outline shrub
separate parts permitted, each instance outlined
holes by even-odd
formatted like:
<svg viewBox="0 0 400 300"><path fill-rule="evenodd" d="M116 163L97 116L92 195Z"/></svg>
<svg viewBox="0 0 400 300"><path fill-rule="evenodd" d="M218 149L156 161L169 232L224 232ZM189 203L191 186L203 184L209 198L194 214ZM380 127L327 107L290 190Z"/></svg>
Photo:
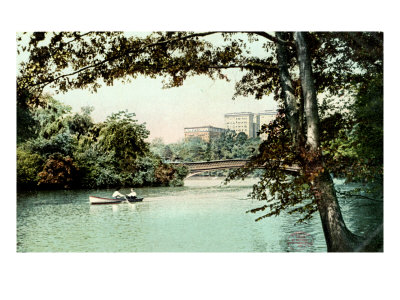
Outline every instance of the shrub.
<svg viewBox="0 0 400 300"><path fill-rule="evenodd" d="M77 183L76 180L78 177L78 169L72 158L68 156L64 157L59 153L50 155L43 168L43 171L39 173L39 184L45 186L49 188L70 188Z"/></svg>
<svg viewBox="0 0 400 300"><path fill-rule="evenodd" d="M17 182L18 188L31 188L37 186L39 177L38 178L38 173L42 170L44 162L40 155L18 148L17 149Z"/></svg>

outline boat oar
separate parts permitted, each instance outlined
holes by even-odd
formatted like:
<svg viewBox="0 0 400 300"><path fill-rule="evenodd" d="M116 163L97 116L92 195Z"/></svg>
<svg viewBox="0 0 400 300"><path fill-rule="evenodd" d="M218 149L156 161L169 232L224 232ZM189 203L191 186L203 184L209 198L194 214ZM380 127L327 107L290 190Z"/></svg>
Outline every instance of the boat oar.
<svg viewBox="0 0 400 300"><path fill-rule="evenodd" d="M131 207L135 207L135 204L134 203L130 203L126 195L125 197L126 201Z"/></svg>

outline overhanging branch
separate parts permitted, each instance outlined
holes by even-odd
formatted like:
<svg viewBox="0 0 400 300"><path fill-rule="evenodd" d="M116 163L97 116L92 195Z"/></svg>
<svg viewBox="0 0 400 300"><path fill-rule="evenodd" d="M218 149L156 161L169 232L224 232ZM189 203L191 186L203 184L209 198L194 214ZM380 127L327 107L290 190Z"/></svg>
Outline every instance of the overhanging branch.
<svg viewBox="0 0 400 300"><path fill-rule="evenodd" d="M256 32L247 32L250 33L256 34L268 39L273 42L276 43L280 42L279 43L287 45L293 47L295 47L294 43L287 41L283 39L278 36L274 36L266 32L258 31L254 31Z"/></svg>
<svg viewBox="0 0 400 300"><path fill-rule="evenodd" d="M89 65L73 72L66 74L61 75L53 79L40 82L30 85L32 87L42 85L44 87L51 83L56 81L65 77L69 77L82 72L86 70L98 67L108 62L118 59L122 57L133 53L142 51L147 48L166 44L178 41L180 41L195 37L201 37L211 35L217 33L222 33L217 31L213 31L209 32L196 33L192 34L182 37L175 38L163 41L159 41L154 43L152 43L145 45L139 49L127 51L121 53L113 56L91 65Z"/></svg>
<svg viewBox="0 0 400 300"><path fill-rule="evenodd" d="M196 37L201 37L208 36L214 34L221 33L250 33L257 34L266 38L274 42L289 43L271 35L265 32L234 32L212 31L207 32L203 32L190 34L185 36L162 40L144 45L138 49L130 50L125 51L118 54L102 60L98 62L84 67L75 71L65 74L60 75L54 78L46 80L30 85L31 87L40 86L43 88L46 86L63 78L72 76L83 72L87 70L96 68L109 62L114 61L127 55L135 53L139 53L147 48L164 45L175 42L185 40ZM232 68L251 69L255 69L259 67L252 65L248 64L246 65L236 65L214 66L209 66L208 69L227 69ZM88 32L79 36L81 37L91 33L92 32Z"/></svg>
<svg viewBox="0 0 400 300"><path fill-rule="evenodd" d="M336 190L336 194L337 193L340 195L347 197L354 197L361 198L376 202L382 203L383 201L371 198L370 197L358 194L351 194L347 192L343 192Z"/></svg>

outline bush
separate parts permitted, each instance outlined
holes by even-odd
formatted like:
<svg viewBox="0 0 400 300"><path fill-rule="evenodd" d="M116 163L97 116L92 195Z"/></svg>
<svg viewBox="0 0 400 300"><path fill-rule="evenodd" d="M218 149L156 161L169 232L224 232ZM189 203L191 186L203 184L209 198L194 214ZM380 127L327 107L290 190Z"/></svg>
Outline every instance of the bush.
<svg viewBox="0 0 400 300"><path fill-rule="evenodd" d="M69 188L78 183L75 181L78 177L78 169L72 158L68 156L64 157L59 153L57 153L50 155L43 168L43 171L38 174L39 178L39 185L42 185L48 188Z"/></svg>
<svg viewBox="0 0 400 300"><path fill-rule="evenodd" d="M89 148L82 152L78 152L75 154L76 160L79 166L79 180L82 187L91 188L113 187L121 185L123 180L120 173L115 166L117 163L115 160L113 152L105 153L96 150L95 147L87 147Z"/></svg>
<svg viewBox="0 0 400 300"><path fill-rule="evenodd" d="M17 182L18 188L31 188L37 186L39 178L38 173L42 170L44 162L40 155L18 148L17 149Z"/></svg>

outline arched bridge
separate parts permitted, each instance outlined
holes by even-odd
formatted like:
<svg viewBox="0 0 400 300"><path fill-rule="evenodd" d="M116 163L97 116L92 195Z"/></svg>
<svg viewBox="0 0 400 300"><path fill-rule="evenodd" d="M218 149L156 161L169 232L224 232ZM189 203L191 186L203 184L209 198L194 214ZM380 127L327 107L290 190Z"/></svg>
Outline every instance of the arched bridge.
<svg viewBox="0 0 400 300"><path fill-rule="evenodd" d="M189 177L208 171L220 170L225 169L231 169L244 167L250 160L244 159L232 159L228 160L216 160L212 161L190 162L174 162L169 164L178 164L185 165L189 170L188 178ZM284 168L291 172L298 172L300 167L295 166L285 166ZM259 168L264 168L264 166L260 166Z"/></svg>

